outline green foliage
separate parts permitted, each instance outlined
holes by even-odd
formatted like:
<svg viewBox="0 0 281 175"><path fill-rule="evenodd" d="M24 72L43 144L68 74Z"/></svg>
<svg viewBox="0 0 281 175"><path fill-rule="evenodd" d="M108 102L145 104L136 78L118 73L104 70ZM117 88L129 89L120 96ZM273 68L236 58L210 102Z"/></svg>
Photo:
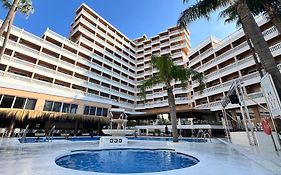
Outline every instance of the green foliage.
<svg viewBox="0 0 281 175"><path fill-rule="evenodd" d="M195 21L200 18L204 18L208 20L209 20L211 14L217 10L222 7L226 7L230 4L231 0L203 0L199 1L196 1L196 3L188 8L182 12L178 21L178 24L183 27L192 22ZM185 3L189 2L188 0L184 0Z"/></svg>
<svg viewBox="0 0 281 175"><path fill-rule="evenodd" d="M18 5L17 7L17 11L18 11L22 14L27 16L27 18L30 14L34 13L34 9L32 5L32 0L20 0ZM5 9L10 9L12 6L13 0L2 0L2 4Z"/></svg>
<svg viewBox="0 0 281 175"><path fill-rule="evenodd" d="M155 133L159 136L161 134L161 130L159 129L155 129L154 132Z"/></svg>
<svg viewBox="0 0 281 175"><path fill-rule="evenodd" d="M229 0L200 0L202 1L198 1L193 5L192 5L182 12L178 21L178 24L183 27L192 22L198 20L196 19L204 18L208 20L209 20L211 14L216 11L218 10L222 10L223 11L219 14L221 18L225 18L225 22L228 23L237 21L237 26L240 26L240 22L238 14L235 8L236 3L239 3L239 1ZM265 14L266 10L265 6L271 7L274 11L274 13L281 17L281 5L279 1L280 0L246 0L247 5L254 16L257 16L261 14ZM184 3L188 3L190 1L188 0L183 0ZM221 9L224 8L224 10Z"/></svg>
<svg viewBox="0 0 281 175"><path fill-rule="evenodd" d="M191 78L198 81L199 82L201 87L204 88L205 86L203 79L203 74L196 71L190 68L185 69L183 66L179 66L175 65L174 64L170 56L152 56L151 60L152 62L152 66L158 70L158 72L154 74L149 78L143 81L141 86L140 88L141 92L141 96L145 98L146 95L145 90L154 86L155 85L162 83L165 85L165 88L170 88L171 86L172 81L176 81L174 82L180 81L180 85L183 87L186 87L187 81Z"/></svg>

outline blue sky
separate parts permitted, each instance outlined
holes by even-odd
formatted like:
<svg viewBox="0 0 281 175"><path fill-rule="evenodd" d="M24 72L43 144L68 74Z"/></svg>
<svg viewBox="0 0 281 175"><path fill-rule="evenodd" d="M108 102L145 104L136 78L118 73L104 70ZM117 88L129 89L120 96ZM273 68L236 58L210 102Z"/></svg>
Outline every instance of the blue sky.
<svg viewBox="0 0 281 175"><path fill-rule="evenodd" d="M136 38L145 34L149 37L153 36L171 26L175 25L181 11L182 11L190 4L183 4L181 0L112 0L33 0L33 5L35 9L34 13L27 18L22 15L17 15L13 24L28 31L36 35L41 36L48 27L58 33L66 37L69 35L70 25L74 19L75 11L81 3L85 3L114 26L131 39ZM201 42L209 36L212 35L222 39L236 30L235 24L225 24L215 13L210 21L203 20L199 20L189 25L188 27L192 35L190 35L192 48L196 47ZM0 13L0 18L4 19L7 12L5 9L1 8Z"/></svg>

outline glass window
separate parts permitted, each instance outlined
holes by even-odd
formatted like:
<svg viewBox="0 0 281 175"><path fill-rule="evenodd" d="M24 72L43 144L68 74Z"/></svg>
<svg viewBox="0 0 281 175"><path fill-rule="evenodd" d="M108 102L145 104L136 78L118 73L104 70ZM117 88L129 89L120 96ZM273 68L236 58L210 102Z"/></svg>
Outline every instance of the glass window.
<svg viewBox="0 0 281 175"><path fill-rule="evenodd" d="M62 112L65 113L69 113L70 111L70 104L68 103L64 103L63 105Z"/></svg>
<svg viewBox="0 0 281 175"><path fill-rule="evenodd" d="M76 114L78 106L77 104L71 104L70 114L71 113Z"/></svg>
<svg viewBox="0 0 281 175"><path fill-rule="evenodd" d="M52 111L56 112L60 112L61 110L62 103L60 102L54 102L54 103Z"/></svg>
<svg viewBox="0 0 281 175"><path fill-rule="evenodd" d="M3 99L2 99L0 107L3 108L11 108L12 106L13 101L15 97L16 96L12 96L4 95Z"/></svg>
<svg viewBox="0 0 281 175"><path fill-rule="evenodd" d="M95 115L96 113L96 107L94 107L92 106L90 110L90 115Z"/></svg>
<svg viewBox="0 0 281 175"><path fill-rule="evenodd" d="M99 116L102 116L102 108L97 108L97 114L95 115Z"/></svg>
<svg viewBox="0 0 281 175"><path fill-rule="evenodd" d="M46 111L52 111L53 102L51 101L45 101L44 107L43 110Z"/></svg>
<svg viewBox="0 0 281 175"><path fill-rule="evenodd" d="M108 111L108 109L104 108L103 107L102 116L107 117Z"/></svg>
<svg viewBox="0 0 281 175"><path fill-rule="evenodd" d="M16 97L16 98L13 108L23 109L25 104L26 98L24 98Z"/></svg>
<svg viewBox="0 0 281 175"><path fill-rule="evenodd" d="M84 114L85 115L89 115L89 111L90 107L89 106L85 106L84 109L83 115Z"/></svg>
<svg viewBox="0 0 281 175"><path fill-rule="evenodd" d="M27 99L27 100L25 108L26 109L34 110L35 108L35 107L37 100L35 99Z"/></svg>

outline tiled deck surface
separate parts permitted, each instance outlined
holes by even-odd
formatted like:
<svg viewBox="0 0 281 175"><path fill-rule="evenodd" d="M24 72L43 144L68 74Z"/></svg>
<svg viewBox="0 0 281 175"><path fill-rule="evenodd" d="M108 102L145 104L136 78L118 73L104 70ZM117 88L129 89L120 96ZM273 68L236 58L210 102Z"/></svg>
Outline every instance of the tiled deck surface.
<svg viewBox="0 0 281 175"><path fill-rule="evenodd" d="M183 142L177 143L153 141L131 141L127 147L148 148L173 148L179 151L193 156L199 159L200 161L197 165L187 168L156 173L143 173L146 174L163 174L167 175L171 174L182 175L266 175L281 174L281 158L273 155L274 156L265 160L259 155L248 150L236 151L231 145L227 145L217 140L212 143L193 143ZM18 144L16 140L10 139L4 139L1 144L0 149L0 175L71 175L106 174L104 173L97 173L72 170L57 166L54 161L60 155L70 152L71 150L92 149L100 148L97 142L82 142L60 141L55 141L51 143Z"/></svg>

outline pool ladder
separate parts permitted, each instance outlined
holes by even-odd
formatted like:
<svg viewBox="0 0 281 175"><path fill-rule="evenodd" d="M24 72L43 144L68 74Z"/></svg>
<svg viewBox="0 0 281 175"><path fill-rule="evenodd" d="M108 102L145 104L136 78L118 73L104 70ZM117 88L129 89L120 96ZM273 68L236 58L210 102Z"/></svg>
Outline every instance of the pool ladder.
<svg viewBox="0 0 281 175"><path fill-rule="evenodd" d="M18 137L20 138L19 141L20 139L20 143L24 143L26 139L26 135L28 131L29 125L27 125L25 129L21 130L19 134L18 133Z"/></svg>
<svg viewBox="0 0 281 175"><path fill-rule="evenodd" d="M53 138L55 130L55 125L53 125L53 126L49 132L46 136L46 141L51 142L53 141Z"/></svg>
<svg viewBox="0 0 281 175"><path fill-rule="evenodd" d="M197 139L198 139L197 141L199 142L199 137L200 138L207 139L208 137L211 144L212 142L211 137L209 133L205 131L203 131L201 130L200 132L200 129L197 135Z"/></svg>

